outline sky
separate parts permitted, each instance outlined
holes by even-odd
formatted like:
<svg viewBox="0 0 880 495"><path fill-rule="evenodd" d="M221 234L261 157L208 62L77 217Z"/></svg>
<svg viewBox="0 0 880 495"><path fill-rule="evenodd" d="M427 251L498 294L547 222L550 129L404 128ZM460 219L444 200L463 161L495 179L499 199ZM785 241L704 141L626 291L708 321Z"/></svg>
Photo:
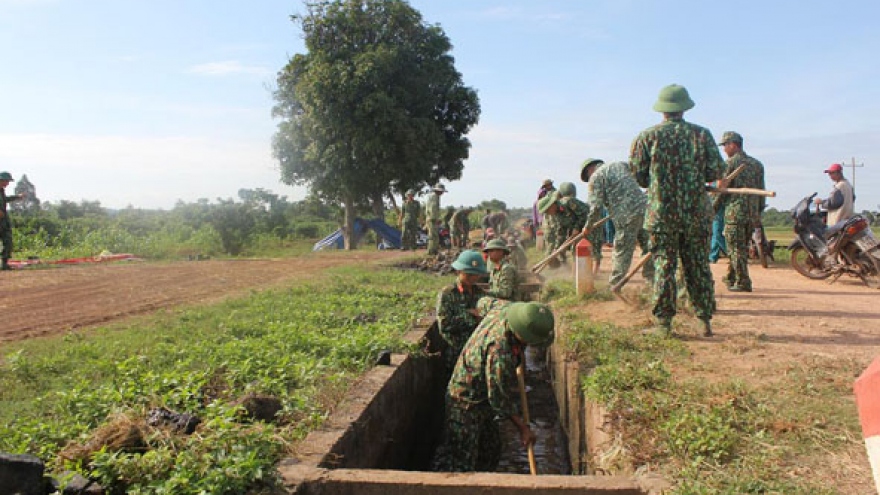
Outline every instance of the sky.
<svg viewBox="0 0 880 495"><path fill-rule="evenodd" d="M442 205L472 205L495 198L512 207L530 206L543 179L575 182L580 198L586 199L586 185L579 180L580 164L588 157L625 161L634 136L662 119L651 108L661 87L674 83L684 85L697 105L684 118L709 129L717 139L728 129L743 134L745 152L764 163L767 188L778 193L767 205L783 211L814 192L827 197L832 185L824 171L831 163L844 162L845 177L855 181L857 211L880 209L880 38L876 33L880 2L796 0L720 2L693 0L411 0L426 24L439 25L452 42L455 65L466 85L478 91L481 119L468 136L473 144L461 180L447 183ZM238 198L237 190L262 188L297 202L308 190L282 184L270 143L279 123L271 115L276 75L294 54L305 52L301 33L289 16L306 11L301 1L252 0L0 0L0 170L29 177L42 201L98 201L106 208L173 208L177 202Z"/></svg>

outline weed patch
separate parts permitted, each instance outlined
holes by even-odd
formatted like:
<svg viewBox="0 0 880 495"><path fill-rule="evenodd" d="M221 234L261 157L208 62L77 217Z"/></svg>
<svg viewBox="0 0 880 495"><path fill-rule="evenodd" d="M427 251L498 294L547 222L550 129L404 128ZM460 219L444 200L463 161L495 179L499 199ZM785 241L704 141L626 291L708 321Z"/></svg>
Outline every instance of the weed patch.
<svg viewBox="0 0 880 495"><path fill-rule="evenodd" d="M406 352L414 349L401 338L411 323L431 305L445 280L422 274L368 266L329 271L322 279L303 285L257 293L241 299L159 315L127 327L120 325L53 339L26 341L6 347L0 369L0 451L34 454L44 460L52 471L72 469L99 480L111 491L133 494L233 494L276 484L274 466L297 440L319 425L355 378L372 366L381 351ZM157 408L189 413L202 420L193 435L182 435L146 425L147 411ZM274 397L282 405L271 422L243 419L243 397ZM119 442L136 438L136 443Z"/></svg>
<svg viewBox="0 0 880 495"><path fill-rule="evenodd" d="M778 380L749 385L733 376L705 380L690 373L677 377L676 370L693 369L692 356L685 341L644 336L634 330L588 320L580 304L560 289L552 292L559 322L567 327L564 349L584 370L581 382L586 397L605 406L613 440L604 452L596 452L592 461L602 472L623 474L648 470L660 472L675 484L672 492L678 495L772 493L799 494L839 494L834 482L813 475L812 466L820 466L825 455L845 450L858 441L859 426L850 401L850 377L858 375L858 363L829 357L814 357L780 371L785 377L784 385ZM736 345L762 346L760 335Z"/></svg>

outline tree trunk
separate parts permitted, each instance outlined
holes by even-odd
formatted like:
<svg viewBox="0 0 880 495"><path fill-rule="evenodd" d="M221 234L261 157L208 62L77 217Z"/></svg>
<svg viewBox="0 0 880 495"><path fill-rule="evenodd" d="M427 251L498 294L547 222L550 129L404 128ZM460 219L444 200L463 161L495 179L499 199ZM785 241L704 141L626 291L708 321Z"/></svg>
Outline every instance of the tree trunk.
<svg viewBox="0 0 880 495"><path fill-rule="evenodd" d="M345 195L343 200L344 212L344 223L343 227L344 247L347 250L354 250L358 246L354 234L354 225L355 215L354 202L350 195Z"/></svg>
<svg viewBox="0 0 880 495"><path fill-rule="evenodd" d="M384 194L380 192L372 195L371 202L372 212L377 219L384 220Z"/></svg>

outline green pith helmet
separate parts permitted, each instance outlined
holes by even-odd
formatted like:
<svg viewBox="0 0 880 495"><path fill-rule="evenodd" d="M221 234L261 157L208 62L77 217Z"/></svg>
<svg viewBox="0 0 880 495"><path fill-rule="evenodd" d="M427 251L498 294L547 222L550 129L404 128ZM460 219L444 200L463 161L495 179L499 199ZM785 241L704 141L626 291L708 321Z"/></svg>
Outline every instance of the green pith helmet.
<svg viewBox="0 0 880 495"><path fill-rule="evenodd" d="M553 332L555 323L554 315L547 305L535 302L516 302L511 304L506 308L505 315L511 330L523 341L531 345L540 345L552 343L554 336Z"/></svg>
<svg viewBox="0 0 880 495"><path fill-rule="evenodd" d="M0 172L0 180L14 181L13 177L12 176L9 172L3 171L4 172Z"/></svg>
<svg viewBox="0 0 880 495"><path fill-rule="evenodd" d="M742 146L743 142L743 138L739 133L732 131L728 131L723 133L721 141L717 144L720 146L730 142L736 143Z"/></svg>
<svg viewBox="0 0 880 495"><path fill-rule="evenodd" d="M538 202L538 208L540 213L542 214L546 213L553 204L556 204L559 199L559 191L553 191L552 193L548 194Z"/></svg>
<svg viewBox="0 0 880 495"><path fill-rule="evenodd" d="M671 84L661 89L658 98L653 107L653 110L664 113L670 113L683 112L694 107L695 104L689 95L685 87L675 84Z"/></svg>
<svg viewBox="0 0 880 495"><path fill-rule="evenodd" d="M509 254L510 251L505 241L496 238L491 240L487 242L486 246L483 249L483 253L491 250L502 250Z"/></svg>
<svg viewBox="0 0 880 495"><path fill-rule="evenodd" d="M460 253L456 260L452 264L452 268L469 274L482 275L487 273L486 263L482 256L479 252L471 250L467 250Z"/></svg>
<svg viewBox="0 0 880 495"><path fill-rule="evenodd" d="M560 184L558 190L560 195L564 197L574 197L577 195L576 186L571 182L564 182Z"/></svg>
<svg viewBox="0 0 880 495"><path fill-rule="evenodd" d="M581 171L580 175L582 182L588 182L590 178L591 174L588 170L589 167L593 165L597 166L603 164L604 162L603 160L595 158L589 158L583 162Z"/></svg>

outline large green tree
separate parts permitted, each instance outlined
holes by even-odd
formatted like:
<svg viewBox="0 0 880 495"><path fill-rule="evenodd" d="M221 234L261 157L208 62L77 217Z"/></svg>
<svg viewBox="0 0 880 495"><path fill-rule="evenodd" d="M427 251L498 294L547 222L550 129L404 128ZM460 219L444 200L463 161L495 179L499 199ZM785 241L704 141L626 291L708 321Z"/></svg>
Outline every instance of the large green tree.
<svg viewBox="0 0 880 495"><path fill-rule="evenodd" d="M346 248L353 248L351 235L356 206L372 205L374 213L380 213L385 196L445 180L459 180L471 145L465 134L477 123L480 110L476 92L463 84L461 75L455 68L449 39L439 26L425 24L420 13L403 0L338 0L306 3L307 14L293 17L303 30L307 54L296 54L279 74L273 115L281 119L273 143L274 153L281 165L281 181L291 185L305 185L324 200L343 204Z"/></svg>

